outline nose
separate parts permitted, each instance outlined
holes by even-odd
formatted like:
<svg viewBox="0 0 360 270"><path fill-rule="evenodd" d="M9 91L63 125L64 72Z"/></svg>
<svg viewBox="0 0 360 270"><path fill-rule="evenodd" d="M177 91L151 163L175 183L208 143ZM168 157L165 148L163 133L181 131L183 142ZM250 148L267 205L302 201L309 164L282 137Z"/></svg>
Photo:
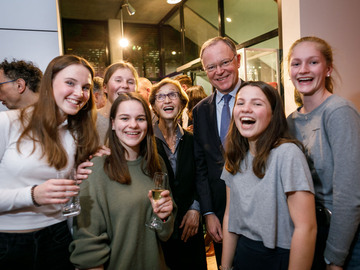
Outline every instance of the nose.
<svg viewBox="0 0 360 270"><path fill-rule="evenodd" d="M215 68L216 73L222 73L224 71L223 67L219 64L217 65L216 66L216 70Z"/></svg>
<svg viewBox="0 0 360 270"><path fill-rule="evenodd" d="M167 95L166 95L164 100L165 104L166 102L170 102L171 100L169 96Z"/></svg>
<svg viewBox="0 0 360 270"><path fill-rule="evenodd" d="M308 65L305 63L301 65L300 68L299 72L301 73L305 73L308 72L309 68L308 70Z"/></svg>
<svg viewBox="0 0 360 270"><path fill-rule="evenodd" d="M129 122L129 127L134 128L136 128L138 124L137 120L135 119L131 119Z"/></svg>
<svg viewBox="0 0 360 270"><path fill-rule="evenodd" d="M128 89L129 87L128 83L126 81L122 81L120 85L121 89L122 88Z"/></svg>
<svg viewBox="0 0 360 270"><path fill-rule="evenodd" d="M79 87L75 87L74 94L76 96L83 97L83 90L81 86L77 86Z"/></svg>
<svg viewBox="0 0 360 270"><path fill-rule="evenodd" d="M250 112L251 110L251 105L249 103L245 103L241 108L242 112Z"/></svg>

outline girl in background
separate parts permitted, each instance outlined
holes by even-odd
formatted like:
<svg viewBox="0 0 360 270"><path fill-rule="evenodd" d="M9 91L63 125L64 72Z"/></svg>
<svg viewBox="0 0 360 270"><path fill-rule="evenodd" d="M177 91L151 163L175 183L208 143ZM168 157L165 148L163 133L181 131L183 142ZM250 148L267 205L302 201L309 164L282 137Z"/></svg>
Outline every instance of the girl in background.
<svg viewBox="0 0 360 270"><path fill-rule="evenodd" d="M104 141L108 128L108 122L110 111L112 104L118 96L121 93L136 92L138 85L138 74L136 70L131 63L122 61L111 65L106 68L103 83L104 92L107 96L107 101L105 104L105 106L98 110L98 114L96 126L100 137L100 143L104 145Z"/></svg>

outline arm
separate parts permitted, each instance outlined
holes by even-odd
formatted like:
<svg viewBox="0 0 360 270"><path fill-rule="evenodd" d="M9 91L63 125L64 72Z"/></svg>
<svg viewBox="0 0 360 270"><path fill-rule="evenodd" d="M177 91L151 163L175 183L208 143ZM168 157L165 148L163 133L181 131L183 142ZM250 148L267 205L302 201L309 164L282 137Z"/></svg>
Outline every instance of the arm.
<svg viewBox="0 0 360 270"><path fill-rule="evenodd" d="M315 211L315 203L314 196L312 193L305 191L287 192L287 199L290 215L295 227L291 243L290 254L289 269L292 270L298 269L299 270L311 269L314 255L316 237L317 229Z"/></svg>
<svg viewBox="0 0 360 270"><path fill-rule="evenodd" d="M230 198L230 188L226 186L226 207L223 222L223 242L222 253L221 266L225 268L226 269L231 269L238 239L240 237L236 234L232 233L228 231L229 216Z"/></svg>
<svg viewBox="0 0 360 270"><path fill-rule="evenodd" d="M89 157L89 160L86 161L80 164L77 168L77 174L76 176L79 181L79 179L84 180L88 178L92 171L91 170L86 168L89 167L93 166L93 164L90 160L94 157L100 157L106 155L110 155L111 153L110 149L104 145L100 147L97 152Z"/></svg>
<svg viewBox="0 0 360 270"><path fill-rule="evenodd" d="M327 240L324 256L331 262L339 266L343 265L360 222L360 198L359 194L360 186L360 167L356 164L360 159L360 118L358 113L352 108L343 106L332 113L326 123L326 129L331 147L333 162L332 180L333 188L333 208L329 233Z"/></svg>
<svg viewBox="0 0 360 270"><path fill-rule="evenodd" d="M109 244L110 242L107 225L109 218L104 209L103 204L106 204L106 193L102 189L104 185L101 174L94 169L93 174L89 176L88 180L83 182L81 186L80 198L81 208L81 213L75 218L73 227L74 231L74 239L69 248L71 253L70 260L77 268L84 269L101 269L102 265L108 261L111 252Z"/></svg>
<svg viewBox="0 0 360 270"><path fill-rule="evenodd" d="M196 179L195 177L197 191L198 191L200 205L202 214L205 215L205 219L206 227L207 231L214 241L218 243L222 241L222 231L221 224L219 220L213 211L212 198L211 191L208 178L208 167L206 161L205 155L205 151L203 147L204 143L201 138L202 136L199 132L202 128L198 114L198 107L193 108L194 130L194 152L196 167Z"/></svg>

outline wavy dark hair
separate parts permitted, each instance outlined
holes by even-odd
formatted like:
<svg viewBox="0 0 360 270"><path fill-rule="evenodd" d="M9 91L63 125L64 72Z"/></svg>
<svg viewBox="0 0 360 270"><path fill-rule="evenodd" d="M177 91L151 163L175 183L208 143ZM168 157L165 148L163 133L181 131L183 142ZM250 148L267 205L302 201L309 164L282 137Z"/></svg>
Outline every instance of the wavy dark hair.
<svg viewBox="0 0 360 270"><path fill-rule="evenodd" d="M256 154L253 163L253 170L255 175L260 178L264 177L266 170L266 166L268 158L272 149L275 148L284 143L293 143L299 146L304 152L304 149L301 143L290 135L285 115L281 98L277 90L265 82L259 81L250 81L242 84L236 96L236 98L243 87L248 86L258 87L265 95L271 106L272 112L272 117L268 126L256 141ZM242 136L236 126L234 120L234 116L232 116L228 134L227 133L225 152L225 169L234 175L238 172L241 172L240 165L249 150L249 146L248 139Z"/></svg>
<svg viewBox="0 0 360 270"><path fill-rule="evenodd" d="M139 93L133 92L128 93L121 93L116 99L112 105L110 112L109 122L109 126L106 137L109 143L109 147L111 151L111 155L107 156L104 163L104 171L109 177L109 178L122 184L131 184L131 179L125 156L126 154L126 150L117 137L115 130L112 130L112 122L115 118L119 107L122 102L133 100L139 102L143 107L145 112L147 125L147 132L146 136L140 144L140 156L144 157L141 167L144 174L153 177L155 172L161 171L161 168L154 135L150 110L146 102Z"/></svg>
<svg viewBox="0 0 360 270"><path fill-rule="evenodd" d="M42 78L43 74L41 70L30 61L18 60L13 59L11 62L8 62L6 58L1 64L0 62L0 67L3 71L5 76L12 80L16 80L20 78L23 79L28 87L32 92L37 93L39 89L40 82Z"/></svg>
<svg viewBox="0 0 360 270"><path fill-rule="evenodd" d="M46 156L49 165L54 167L58 170L64 168L67 164L68 160L68 156L64 148L59 135L58 126L60 121L59 116L59 110L54 98L53 87L53 80L60 71L71 65L81 65L88 69L93 80L94 75L94 71L91 65L83 58L73 55L65 55L54 58L47 67L40 85L38 102L33 107L32 113L29 107L23 108L20 112L20 121L23 127L23 131L17 143L17 148L20 153L21 149L21 142L27 138L33 141L33 149L32 153L34 153L36 146L35 142L40 144L43 153L42 157ZM99 144L99 138L96 129L96 107L94 101L92 86L88 101L80 110L76 115L68 115L68 128L75 139L77 144L75 160L76 166L86 160L90 154L96 152Z"/></svg>

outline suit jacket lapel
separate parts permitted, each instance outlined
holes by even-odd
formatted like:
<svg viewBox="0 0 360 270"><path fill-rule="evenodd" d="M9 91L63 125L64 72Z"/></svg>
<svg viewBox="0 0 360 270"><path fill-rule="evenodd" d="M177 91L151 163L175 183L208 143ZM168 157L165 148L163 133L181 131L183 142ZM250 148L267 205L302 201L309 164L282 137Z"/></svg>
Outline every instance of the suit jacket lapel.
<svg viewBox="0 0 360 270"><path fill-rule="evenodd" d="M208 125L213 128L211 128L211 134L208 135L210 135L214 137L212 138L216 138L216 145L221 144L221 141L220 136L218 130L218 125L216 109L216 91L211 97L209 100L209 107L208 105L209 112L208 122L209 121Z"/></svg>

